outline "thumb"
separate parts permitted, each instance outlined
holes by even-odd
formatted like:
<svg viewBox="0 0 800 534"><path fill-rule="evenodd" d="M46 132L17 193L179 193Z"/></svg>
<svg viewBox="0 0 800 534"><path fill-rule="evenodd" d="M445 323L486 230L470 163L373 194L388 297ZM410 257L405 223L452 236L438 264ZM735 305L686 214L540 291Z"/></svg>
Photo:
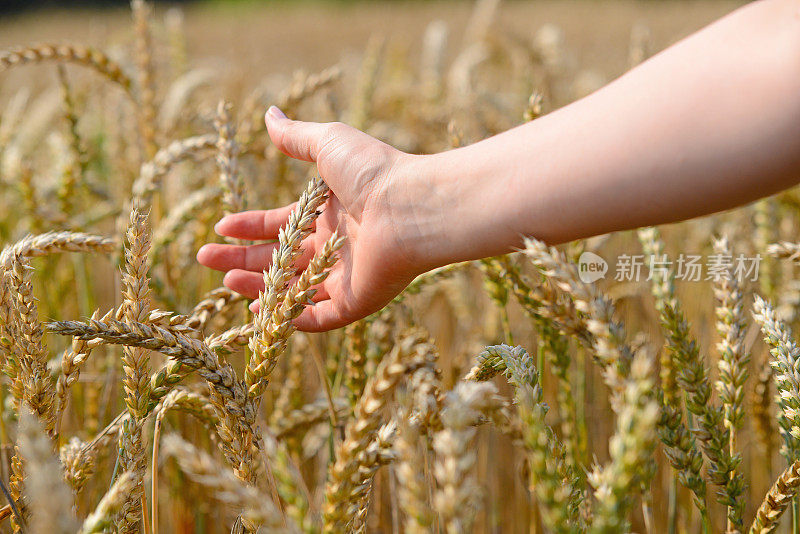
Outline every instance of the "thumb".
<svg viewBox="0 0 800 534"><path fill-rule="evenodd" d="M328 143L337 137L337 131L345 126L338 123L321 123L297 121L287 118L285 114L275 106L271 106L265 116L265 121L269 135L272 141L281 152L296 159L311 162L317 161L321 151Z"/></svg>

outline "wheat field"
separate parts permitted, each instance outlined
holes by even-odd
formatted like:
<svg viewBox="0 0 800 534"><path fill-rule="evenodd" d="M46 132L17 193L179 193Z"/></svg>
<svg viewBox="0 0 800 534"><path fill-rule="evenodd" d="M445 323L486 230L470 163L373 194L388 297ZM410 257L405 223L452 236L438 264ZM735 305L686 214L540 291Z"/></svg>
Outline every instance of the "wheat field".
<svg viewBox="0 0 800 534"><path fill-rule="evenodd" d="M157 532L662 533L800 532L800 351L791 329L797 328L800 197L794 190L718 215L675 225L607 235L552 248L532 238L514 254L443 267L421 276L382 311L340 330L313 335L295 331L291 324L335 265L342 240L335 234L296 279L295 261L330 192L309 164L289 160L271 146L263 125L264 110L273 103L295 118L349 123L404 150L427 154L474 142L579 99L681 37L736 7L735 2L544 2L316 3L155 8L142 0L133 0L130 10L38 13L0 20L0 250L0 531L28 533ZM221 275L200 267L193 258L201 244L218 240L212 226L225 213L280 206L298 200L266 273L259 314L249 313L246 299L221 286ZM644 263L641 277L613 276L587 282L580 268L586 252L610 261L634 255L659 260L667 269ZM688 281L677 260L687 253L716 261L713 275ZM731 258L759 258L757 276L740 276Z"/></svg>

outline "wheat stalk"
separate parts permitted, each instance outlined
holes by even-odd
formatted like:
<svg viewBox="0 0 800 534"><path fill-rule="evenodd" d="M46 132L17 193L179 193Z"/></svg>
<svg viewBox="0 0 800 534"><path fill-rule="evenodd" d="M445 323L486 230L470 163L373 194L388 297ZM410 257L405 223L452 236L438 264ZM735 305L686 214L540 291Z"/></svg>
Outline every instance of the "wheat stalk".
<svg viewBox="0 0 800 534"><path fill-rule="evenodd" d="M134 24L135 44L135 60L138 76L137 109L142 140L147 158L152 158L158 150L155 131L156 117L155 90L154 70L152 48L152 39L150 29L150 23L151 7L143 0L131 0L131 6Z"/></svg>
<svg viewBox="0 0 800 534"><path fill-rule="evenodd" d="M43 44L7 51L0 53L0 71L21 65L46 61L57 61L74 63L93 69L114 83L119 84L129 95L133 84L120 66L103 53L91 48L66 44Z"/></svg>
<svg viewBox="0 0 800 534"><path fill-rule="evenodd" d="M311 508L313 501L310 492L303 479L302 475L290 456L284 442L280 442L267 434L264 440L264 453L269 459L269 464L274 475L278 494L282 502L285 514L294 521L303 532L317 532L319 528L319 511Z"/></svg>

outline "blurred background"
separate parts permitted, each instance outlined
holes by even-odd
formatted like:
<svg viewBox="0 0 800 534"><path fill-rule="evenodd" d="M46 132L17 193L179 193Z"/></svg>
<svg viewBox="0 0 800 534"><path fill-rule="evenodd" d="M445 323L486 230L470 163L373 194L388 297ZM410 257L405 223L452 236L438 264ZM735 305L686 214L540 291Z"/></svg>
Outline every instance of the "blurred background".
<svg viewBox="0 0 800 534"><path fill-rule="evenodd" d="M163 30L170 25L170 14L180 13L194 65L220 69L233 78L245 75L249 79L283 73L289 76L300 67L311 72L339 62L347 55L355 57L361 54L370 36L378 35L386 39L398 57L418 58L427 24L439 18L446 23L450 34L446 47L450 59L459 51L474 2L455 0L409 2L394 0L366 1L240 1L215 0L204 2L156 2L156 19ZM514 38L528 40L546 23L558 28L573 69L587 71L586 80L595 84L618 76L630 67L628 53L633 26L647 27L650 48L659 50L746 2L730 0L539 0L507 2L497 14L497 25ZM131 39L130 15L127 1L75 2L4 0L0 2L0 47L5 48L36 42L78 42L106 49L118 47ZM6 78L3 84L15 85Z"/></svg>

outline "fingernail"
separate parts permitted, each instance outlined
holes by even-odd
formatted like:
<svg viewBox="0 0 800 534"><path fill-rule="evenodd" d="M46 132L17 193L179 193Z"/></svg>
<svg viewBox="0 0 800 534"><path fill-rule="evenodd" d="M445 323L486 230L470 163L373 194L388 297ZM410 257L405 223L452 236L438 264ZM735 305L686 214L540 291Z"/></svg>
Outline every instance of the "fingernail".
<svg viewBox="0 0 800 534"><path fill-rule="evenodd" d="M285 119L287 118L285 114L277 107L273 105L268 109L267 114L276 119Z"/></svg>
<svg viewBox="0 0 800 534"><path fill-rule="evenodd" d="M257 313L258 311L258 301L253 301L249 306L249 310L253 313Z"/></svg>

